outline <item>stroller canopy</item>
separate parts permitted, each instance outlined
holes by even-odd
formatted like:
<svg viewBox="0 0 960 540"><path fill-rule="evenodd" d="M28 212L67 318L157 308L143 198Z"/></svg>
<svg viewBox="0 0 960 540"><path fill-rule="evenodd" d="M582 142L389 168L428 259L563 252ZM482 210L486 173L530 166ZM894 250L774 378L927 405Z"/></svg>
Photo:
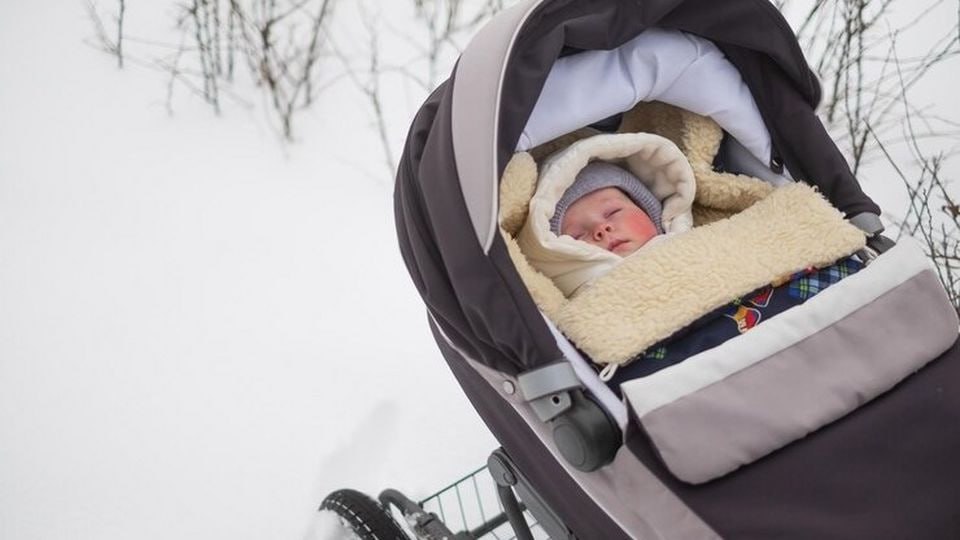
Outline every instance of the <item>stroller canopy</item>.
<svg viewBox="0 0 960 540"><path fill-rule="evenodd" d="M813 110L821 98L820 86L806 62L790 27L771 3L752 0L606 0L523 0L499 14L476 36L461 57L452 75L427 99L413 121L399 165L395 193L395 218L402 255L435 323L463 354L511 376L560 360L559 348L515 269L497 229L498 184L557 57L588 50L608 50L618 47L652 26L688 32L713 41L740 72L755 99L773 142L772 168L785 165L795 177L813 184L839 209L851 217L863 212L879 214L879 208L865 195Z"/></svg>

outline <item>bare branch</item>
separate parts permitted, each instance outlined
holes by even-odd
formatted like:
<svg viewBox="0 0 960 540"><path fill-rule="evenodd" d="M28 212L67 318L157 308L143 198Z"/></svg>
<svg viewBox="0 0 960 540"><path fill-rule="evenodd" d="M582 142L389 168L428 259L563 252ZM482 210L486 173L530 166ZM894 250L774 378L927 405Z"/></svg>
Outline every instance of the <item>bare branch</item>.
<svg viewBox="0 0 960 540"><path fill-rule="evenodd" d="M293 137L293 124L296 113L313 104L317 98L337 77L323 77L322 61L327 53L327 38L334 0L187 0L179 5L175 15L177 28L181 33L180 43L126 36L123 25L125 0L120 0L117 44L109 37L91 0L87 0L89 13L94 26L98 48L116 55L121 50L120 39L153 51L152 60L137 60L137 64L168 71L166 107L172 111L172 97L176 87L181 86L203 98L217 114L221 113L223 95L245 102L231 87L235 80L238 65L246 64L256 86L265 92L272 114L278 121L283 137L290 141Z"/></svg>
<svg viewBox="0 0 960 540"><path fill-rule="evenodd" d="M909 19L897 14L905 3L894 0L817 0L797 16L797 36L810 55L810 62L820 76L825 90L823 114L825 122L849 158L851 169L855 174L875 174L881 168L889 175L899 179L906 192L905 212L894 220L898 235L912 235L918 239L937 268L938 276L960 312L960 208L950 192L945 174L947 164L958 149L932 150L956 138L960 118L942 118L929 106L912 103L909 97L911 90L960 53L960 24L954 21L945 28L940 19L947 0L931 0L916 6L910 5ZM898 53L898 41L907 35L914 44L923 36L924 49L904 57ZM929 31L934 26L943 29L944 33Z"/></svg>
<svg viewBox="0 0 960 540"><path fill-rule="evenodd" d="M115 41L110 38L97 9L96 5L93 0L87 0L87 13L94 27L96 46L101 50L113 56L117 56L118 67L123 68L123 51L122 47L123 39L123 24L125 8L124 0L120 0L119 7L119 14L116 18L117 26L117 36Z"/></svg>
<svg viewBox="0 0 960 540"><path fill-rule="evenodd" d="M361 21L367 31L368 41L367 69L362 73L353 66L345 54L334 45L334 52L343 65L347 75L358 89L364 94L370 107L378 137L380 141L387 173L391 176L397 168L389 140L387 123L381 96L381 79L383 71L380 66L380 45L378 34L375 30L378 25L378 18L361 6Z"/></svg>
<svg viewBox="0 0 960 540"><path fill-rule="evenodd" d="M123 67L123 27L125 11L125 0L119 0L119 12L117 18L117 29L116 52L118 63L118 67L122 69Z"/></svg>

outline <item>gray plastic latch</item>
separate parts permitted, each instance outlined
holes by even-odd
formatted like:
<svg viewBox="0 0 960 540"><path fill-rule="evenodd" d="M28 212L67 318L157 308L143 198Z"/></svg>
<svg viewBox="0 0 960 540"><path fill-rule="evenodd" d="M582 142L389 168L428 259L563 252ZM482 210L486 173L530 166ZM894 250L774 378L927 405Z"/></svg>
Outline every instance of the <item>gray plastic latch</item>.
<svg viewBox="0 0 960 540"><path fill-rule="evenodd" d="M875 214L866 212L855 215L849 219L850 223L862 230L869 238L877 235L884 231L884 227L879 217Z"/></svg>
<svg viewBox="0 0 960 540"><path fill-rule="evenodd" d="M569 409L572 405L572 401L568 391L583 386L572 367L567 361L562 361L521 374L517 378L517 382L524 399L529 402L534 411L542 421L549 421Z"/></svg>
<svg viewBox="0 0 960 540"><path fill-rule="evenodd" d="M894 241L882 235L884 227L880 219L876 214L865 212L856 215L849 219L850 223L856 226L866 234L867 238L867 245L861 250L856 253L865 265L869 265L872 261L895 245Z"/></svg>

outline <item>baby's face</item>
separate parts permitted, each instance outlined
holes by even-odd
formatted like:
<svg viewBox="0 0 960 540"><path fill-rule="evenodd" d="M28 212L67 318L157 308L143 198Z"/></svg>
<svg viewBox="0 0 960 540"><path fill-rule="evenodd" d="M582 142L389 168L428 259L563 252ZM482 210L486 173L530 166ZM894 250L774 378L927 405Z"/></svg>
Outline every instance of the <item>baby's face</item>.
<svg viewBox="0 0 960 540"><path fill-rule="evenodd" d="M648 215L620 190L614 187L608 187L589 194L579 199L567 208L561 224L561 233L603 248L624 257L634 252L658 234L655 225Z"/></svg>

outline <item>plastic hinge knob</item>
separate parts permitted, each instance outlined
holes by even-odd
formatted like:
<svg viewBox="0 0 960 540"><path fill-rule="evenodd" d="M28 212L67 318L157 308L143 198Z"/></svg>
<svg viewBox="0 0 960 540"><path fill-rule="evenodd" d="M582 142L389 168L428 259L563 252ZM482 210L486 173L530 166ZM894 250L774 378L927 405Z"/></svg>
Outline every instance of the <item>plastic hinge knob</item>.
<svg viewBox="0 0 960 540"><path fill-rule="evenodd" d="M568 463L580 471L588 472L593 471L612 461L621 444L621 434L617 426L599 405L583 395L580 391L572 392L573 403L570 409L552 421L554 442Z"/></svg>

